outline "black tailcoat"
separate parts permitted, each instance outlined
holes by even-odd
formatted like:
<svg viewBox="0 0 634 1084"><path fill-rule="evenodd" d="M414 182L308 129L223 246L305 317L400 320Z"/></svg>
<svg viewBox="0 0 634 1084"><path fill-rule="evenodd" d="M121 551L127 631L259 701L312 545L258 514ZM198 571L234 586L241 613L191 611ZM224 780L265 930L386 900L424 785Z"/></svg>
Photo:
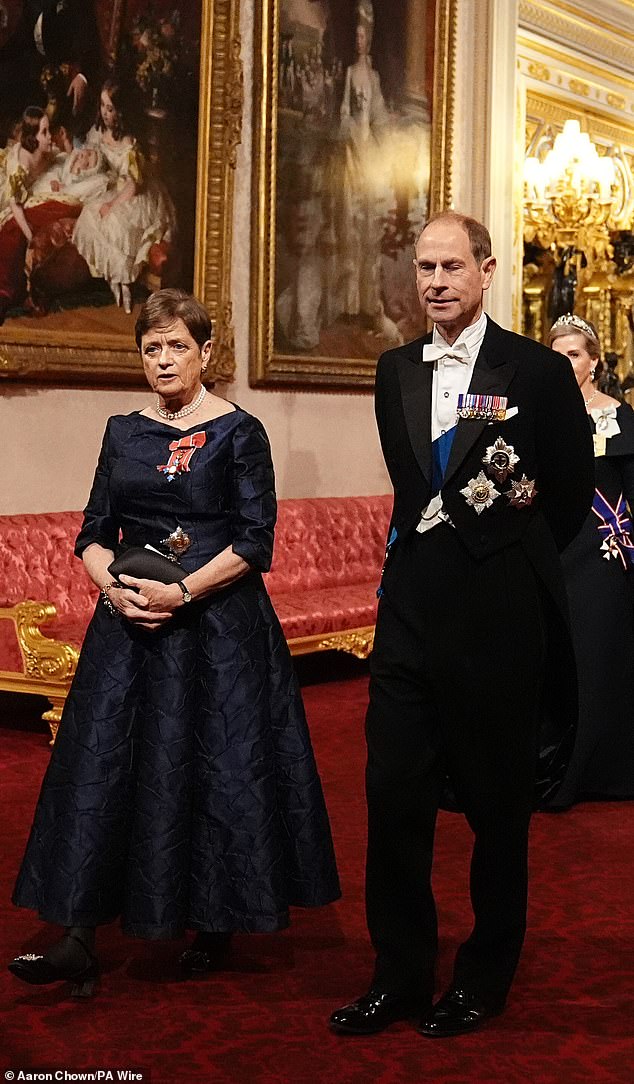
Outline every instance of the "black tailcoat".
<svg viewBox="0 0 634 1084"><path fill-rule="evenodd" d="M415 530L432 494L431 422L433 365L422 360L424 338L386 353L378 361L375 408L382 446L395 493L392 525L397 537L388 547L371 664L370 699L366 722L368 827L366 898L368 927L376 953L374 988L431 1000L437 944L437 919L431 880L436 816L447 777L475 836L469 885L475 926L456 954L453 984L482 998L494 1010L504 1007L525 936L528 881L528 838L544 691L551 702L549 733L541 733L542 758L537 772L542 796L557 785L572 745L577 709L575 665L567 627L566 600L558 552L576 535L590 507L594 487L593 448L583 402L569 360L488 320L469 391L508 398L508 415L503 422L459 420L442 487L444 507L454 526L441 523L422 535ZM478 514L463 493L488 465L482 461L499 436L519 459L508 479L493 482L499 495ZM535 498L519 507L510 503L511 481L525 478L537 488Z"/></svg>
<svg viewBox="0 0 634 1084"><path fill-rule="evenodd" d="M489 318L468 391L507 397L509 410L517 407L517 414L502 422L459 420L442 488L443 505L465 547L476 561L520 543L543 586L545 598L550 600L548 650L545 676L548 711L542 737L537 792L541 798L557 785L571 751L577 712L575 663L567 629L567 602L558 553L576 536L591 506L594 486L593 450L584 404L568 359L536 342L505 330ZM397 529L397 543L415 529L431 496L432 463L431 426L433 364L422 361L423 344L431 342L431 335L384 353L379 360L376 381L376 415L383 453L395 493L391 526ZM493 482L500 494L479 516L461 492L485 468L482 457L500 435L520 458L514 472L505 483ZM513 507L506 495L512 480L525 476L535 482L537 495L528 507Z"/></svg>

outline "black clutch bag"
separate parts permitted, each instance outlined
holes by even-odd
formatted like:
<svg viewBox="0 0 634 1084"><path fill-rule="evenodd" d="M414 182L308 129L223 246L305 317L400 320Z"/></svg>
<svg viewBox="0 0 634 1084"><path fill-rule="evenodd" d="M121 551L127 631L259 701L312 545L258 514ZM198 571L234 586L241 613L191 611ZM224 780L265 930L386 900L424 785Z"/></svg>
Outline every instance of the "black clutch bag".
<svg viewBox="0 0 634 1084"><path fill-rule="evenodd" d="M121 574L138 578L150 579L166 584L180 582L186 574L181 565L152 549L131 546L125 549L108 567L108 571L117 581Z"/></svg>

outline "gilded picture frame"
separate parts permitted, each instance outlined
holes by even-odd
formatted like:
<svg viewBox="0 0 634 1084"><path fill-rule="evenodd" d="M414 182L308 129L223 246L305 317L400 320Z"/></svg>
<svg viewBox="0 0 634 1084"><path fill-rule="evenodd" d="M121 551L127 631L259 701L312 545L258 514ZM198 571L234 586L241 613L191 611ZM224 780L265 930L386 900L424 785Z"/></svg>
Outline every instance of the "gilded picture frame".
<svg viewBox="0 0 634 1084"><path fill-rule="evenodd" d="M450 206L456 0L317 0L263 0L255 26L250 384L257 387L372 388L377 357L383 349L419 335L423 329L411 267L415 234L427 215ZM376 141L371 135L376 121Z"/></svg>
<svg viewBox="0 0 634 1084"><path fill-rule="evenodd" d="M214 322L216 344L207 382L232 381L235 368L234 343L230 289L232 212L237 149L241 139L243 83L239 28L239 0L200 0L200 55L197 132L192 131L197 146L191 165L191 187L195 186L195 208L190 188L194 237L188 281L168 283L189 288L206 304ZM134 314L122 325L121 310L114 309L113 329L108 329L106 320L91 320L88 309L84 327L77 327L78 320L57 311L55 320L33 316L7 320L0 328L0 379L40 385L110 387L145 384L134 343ZM121 17L121 3L115 4L111 33L120 28L114 25ZM149 3L145 6L150 17L157 7ZM132 6L145 11L143 1ZM183 7L186 19L191 9Z"/></svg>

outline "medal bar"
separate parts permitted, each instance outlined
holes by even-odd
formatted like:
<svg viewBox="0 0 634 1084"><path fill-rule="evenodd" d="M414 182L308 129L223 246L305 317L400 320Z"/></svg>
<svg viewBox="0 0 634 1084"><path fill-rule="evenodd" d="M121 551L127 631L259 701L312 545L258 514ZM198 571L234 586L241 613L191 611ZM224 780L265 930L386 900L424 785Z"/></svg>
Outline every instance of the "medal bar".
<svg viewBox="0 0 634 1084"><path fill-rule="evenodd" d="M463 419L493 421L505 421L508 400L505 396L470 393L460 393L458 399L457 416Z"/></svg>

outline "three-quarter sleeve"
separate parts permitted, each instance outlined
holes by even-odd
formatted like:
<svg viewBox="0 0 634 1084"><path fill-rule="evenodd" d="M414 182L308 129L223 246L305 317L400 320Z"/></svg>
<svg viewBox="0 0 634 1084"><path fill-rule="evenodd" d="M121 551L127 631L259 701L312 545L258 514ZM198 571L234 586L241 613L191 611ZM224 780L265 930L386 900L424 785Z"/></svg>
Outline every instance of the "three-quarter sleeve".
<svg viewBox="0 0 634 1084"><path fill-rule="evenodd" d="M268 571L272 559L274 532L277 510L274 483L274 475L269 442L263 426L258 420L247 414L236 427L233 436L232 550L258 571Z"/></svg>
<svg viewBox="0 0 634 1084"><path fill-rule="evenodd" d="M85 549L92 543L97 543L107 549L114 550L119 540L119 525L113 511L110 494L110 476L113 459L111 427L111 418L106 427L96 470L88 502L84 511L84 520L75 544L75 555L81 557Z"/></svg>

